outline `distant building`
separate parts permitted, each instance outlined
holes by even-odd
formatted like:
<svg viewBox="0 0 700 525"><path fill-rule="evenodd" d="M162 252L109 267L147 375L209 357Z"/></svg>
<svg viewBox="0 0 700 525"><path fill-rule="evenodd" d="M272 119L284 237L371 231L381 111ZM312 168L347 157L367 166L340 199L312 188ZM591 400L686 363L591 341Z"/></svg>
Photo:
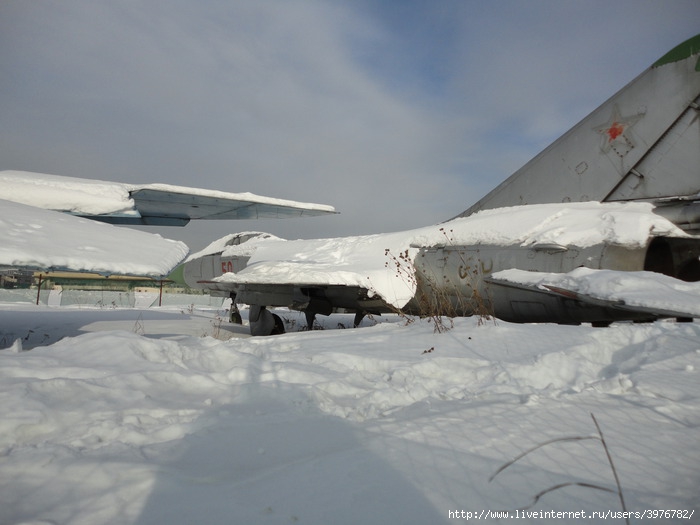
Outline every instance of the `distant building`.
<svg viewBox="0 0 700 525"><path fill-rule="evenodd" d="M34 272L30 271L15 269L9 269L5 270L0 270L0 287L9 289L16 288L30 288L32 284Z"/></svg>

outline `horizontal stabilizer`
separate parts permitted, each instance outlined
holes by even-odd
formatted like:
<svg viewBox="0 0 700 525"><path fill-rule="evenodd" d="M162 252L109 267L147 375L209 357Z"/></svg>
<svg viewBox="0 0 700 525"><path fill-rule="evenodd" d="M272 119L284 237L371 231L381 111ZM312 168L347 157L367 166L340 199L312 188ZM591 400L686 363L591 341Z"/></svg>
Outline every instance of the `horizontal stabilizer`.
<svg viewBox="0 0 700 525"><path fill-rule="evenodd" d="M579 268L567 274L535 272L511 269L495 273L487 279L492 283L504 286L531 290L579 301L587 304L646 314L656 318L674 317L683 318L700 318L700 283L690 283L657 273L644 271L634 272L607 270L594 270L587 268Z"/></svg>

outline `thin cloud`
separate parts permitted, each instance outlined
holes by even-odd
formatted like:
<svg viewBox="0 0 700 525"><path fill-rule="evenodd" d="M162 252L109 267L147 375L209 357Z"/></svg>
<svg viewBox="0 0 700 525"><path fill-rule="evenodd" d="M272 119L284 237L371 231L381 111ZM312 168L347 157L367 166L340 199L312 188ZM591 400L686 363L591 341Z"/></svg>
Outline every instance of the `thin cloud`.
<svg viewBox="0 0 700 525"><path fill-rule="evenodd" d="M35 2L9 0L0 5L0 107L4 125L0 132L0 169L21 169L130 182L162 182L260 194L335 205L342 215L305 220L191 225L183 230L162 230L162 234L187 241L195 250L214 238L236 230L263 229L284 237L334 236L397 230L438 222L462 211L675 44L692 35L697 2L676 0L663 4L625 1L608 3L546 2L531 3L415 2L391 4L302 1L267 2L187 1L139 4L121 0L85 2L74 0Z"/></svg>

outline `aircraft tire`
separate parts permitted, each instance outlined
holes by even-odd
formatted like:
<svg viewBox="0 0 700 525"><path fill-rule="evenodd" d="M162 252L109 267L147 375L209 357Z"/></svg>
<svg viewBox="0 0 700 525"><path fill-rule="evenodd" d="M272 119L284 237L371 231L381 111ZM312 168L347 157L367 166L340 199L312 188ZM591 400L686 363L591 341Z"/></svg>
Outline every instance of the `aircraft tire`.
<svg viewBox="0 0 700 525"><path fill-rule="evenodd" d="M284 334L285 332L285 328L284 323L280 317L276 314L272 314L274 321L274 327L270 335L275 335Z"/></svg>
<svg viewBox="0 0 700 525"><path fill-rule="evenodd" d="M239 311L230 311L229 321L234 324L242 325L242 318Z"/></svg>
<svg viewBox="0 0 700 525"><path fill-rule="evenodd" d="M284 323L279 316L270 312L265 306L259 305L250 305L249 321L250 331L252 336L261 336L276 335L285 333Z"/></svg>

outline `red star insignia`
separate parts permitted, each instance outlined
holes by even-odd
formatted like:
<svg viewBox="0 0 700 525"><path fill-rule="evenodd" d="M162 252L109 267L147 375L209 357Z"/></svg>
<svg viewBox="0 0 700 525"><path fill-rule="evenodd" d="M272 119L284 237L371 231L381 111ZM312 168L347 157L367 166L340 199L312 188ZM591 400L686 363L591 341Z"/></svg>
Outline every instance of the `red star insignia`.
<svg viewBox="0 0 700 525"><path fill-rule="evenodd" d="M618 106L615 103L611 117L606 124L595 128L595 131L603 136L603 142L600 148L606 153L612 150L619 156L623 157L636 146L629 131L637 122L641 117L641 115L626 117L621 116Z"/></svg>

